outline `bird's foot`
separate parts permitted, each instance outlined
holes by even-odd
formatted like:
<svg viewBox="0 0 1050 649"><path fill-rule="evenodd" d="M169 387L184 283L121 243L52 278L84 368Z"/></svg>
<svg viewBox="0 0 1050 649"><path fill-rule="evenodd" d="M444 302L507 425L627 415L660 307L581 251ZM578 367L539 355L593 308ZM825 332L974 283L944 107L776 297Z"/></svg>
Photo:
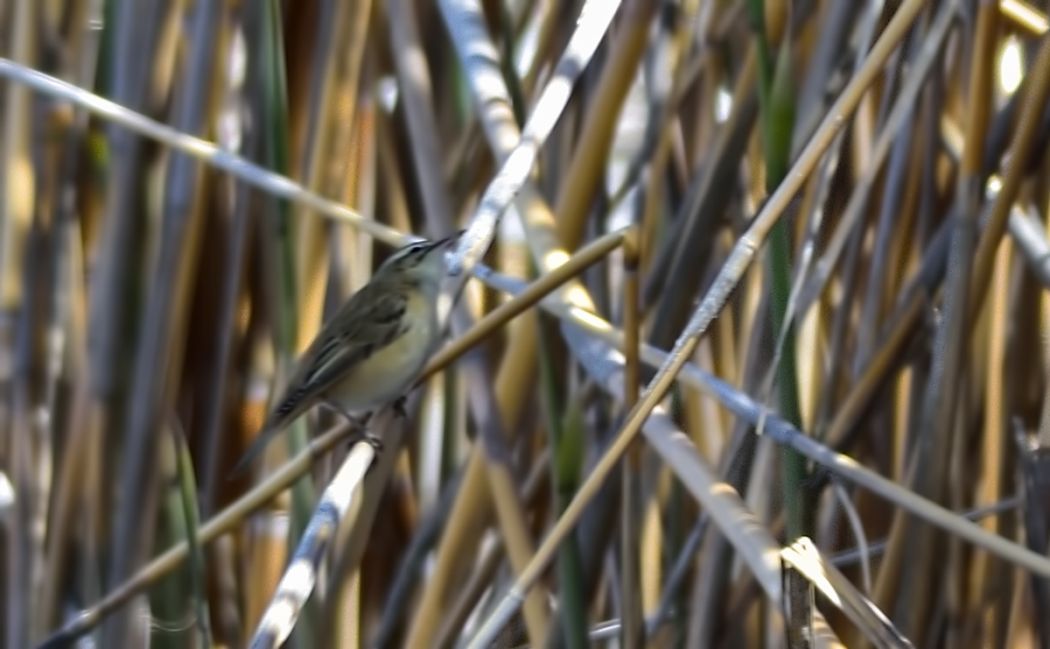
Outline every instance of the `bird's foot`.
<svg viewBox="0 0 1050 649"><path fill-rule="evenodd" d="M377 436L366 433L361 440L371 445L378 456L384 450L384 445L381 439Z"/></svg>

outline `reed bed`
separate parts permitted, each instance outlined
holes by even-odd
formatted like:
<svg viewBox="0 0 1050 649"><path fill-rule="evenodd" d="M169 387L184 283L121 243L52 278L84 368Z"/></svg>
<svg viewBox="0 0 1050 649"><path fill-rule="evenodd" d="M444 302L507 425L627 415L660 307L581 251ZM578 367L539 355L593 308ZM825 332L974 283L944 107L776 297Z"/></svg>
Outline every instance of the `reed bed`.
<svg viewBox="0 0 1050 649"><path fill-rule="evenodd" d="M336 1L0 0L0 643L0 647L792 647L1050 647L1050 155L1050 3L1027 0L796 0L542 0ZM322 408L299 419L248 473L232 474L297 358L330 314L408 236L439 237L461 229L447 338L409 393L407 419L379 413L368 422L382 449L354 442L348 425Z"/></svg>

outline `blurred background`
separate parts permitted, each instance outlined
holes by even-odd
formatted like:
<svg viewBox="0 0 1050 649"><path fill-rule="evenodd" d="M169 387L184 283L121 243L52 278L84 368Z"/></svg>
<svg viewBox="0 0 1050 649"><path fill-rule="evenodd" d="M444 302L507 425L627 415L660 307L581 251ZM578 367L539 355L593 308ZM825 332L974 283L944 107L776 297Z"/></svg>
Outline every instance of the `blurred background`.
<svg viewBox="0 0 1050 649"><path fill-rule="evenodd" d="M494 228L478 220L470 233L495 239L459 302L464 323L492 313L529 282L601 247L565 286L509 321L412 392L408 418L396 428L323 556L323 568L286 644L293 647L459 647L472 637L519 574L538 569L538 579L493 646L724 647L907 646L1050 648L1050 337L1050 156L1050 43L1045 0L440 0L0 0L0 646L247 647L317 502L350 444L329 432L341 422L323 410L301 418L247 473L231 476L299 352L406 234L435 238L465 227L525 129L538 156ZM653 403L627 415L673 346L684 368L621 461L595 473L621 429L637 432ZM575 497L584 510L549 562L533 561ZM287 464L314 439L316 459Z"/></svg>

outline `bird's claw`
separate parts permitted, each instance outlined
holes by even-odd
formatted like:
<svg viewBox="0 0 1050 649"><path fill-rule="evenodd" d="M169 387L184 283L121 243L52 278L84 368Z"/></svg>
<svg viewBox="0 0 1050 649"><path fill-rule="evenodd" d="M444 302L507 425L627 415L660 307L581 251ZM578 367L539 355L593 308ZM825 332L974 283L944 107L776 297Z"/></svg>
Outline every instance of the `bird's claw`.
<svg viewBox="0 0 1050 649"><path fill-rule="evenodd" d="M381 453L384 449L384 445L381 439L374 435L366 433L362 439L366 443L370 445L374 450L377 455Z"/></svg>

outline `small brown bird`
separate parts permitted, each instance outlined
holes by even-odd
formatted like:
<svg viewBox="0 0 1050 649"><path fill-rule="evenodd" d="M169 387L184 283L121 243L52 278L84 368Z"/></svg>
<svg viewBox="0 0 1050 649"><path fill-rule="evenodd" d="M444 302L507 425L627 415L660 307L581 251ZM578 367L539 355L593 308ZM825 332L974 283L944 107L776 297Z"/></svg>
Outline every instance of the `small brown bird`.
<svg viewBox="0 0 1050 649"><path fill-rule="evenodd" d="M398 409L405 392L441 339L437 317L437 303L442 281L447 274L445 254L457 239L457 235L435 241L418 241L397 250L378 268L370 281L350 297L323 326L314 340L300 358L284 392L267 418L258 436L233 469L237 474L262 451L275 435L316 404L325 404L353 421L355 414L367 412L392 401Z"/></svg>

